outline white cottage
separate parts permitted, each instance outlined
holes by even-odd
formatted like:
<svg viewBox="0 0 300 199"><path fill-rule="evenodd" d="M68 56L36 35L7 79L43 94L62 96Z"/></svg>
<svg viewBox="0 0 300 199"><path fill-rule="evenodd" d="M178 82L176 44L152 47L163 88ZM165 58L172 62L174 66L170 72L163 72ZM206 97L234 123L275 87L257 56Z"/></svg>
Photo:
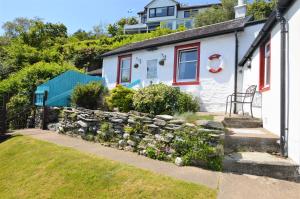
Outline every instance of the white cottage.
<svg viewBox="0 0 300 199"><path fill-rule="evenodd" d="M300 122L299 118L300 108L300 82L299 73L300 75L299 61L300 47L298 38L300 34L300 1L292 0L278 0L278 10L273 12L243 58L239 64L242 66L242 70L239 74L242 84L243 90L250 85L258 85L260 96L261 108L257 108L254 112L256 117L262 118L264 127L281 137L281 152L295 161L300 165Z"/></svg>
<svg viewBox="0 0 300 199"><path fill-rule="evenodd" d="M119 84L131 85L137 88L145 87L151 84L162 83L178 87L182 90L190 93L200 98L201 102L201 111L218 112L225 110L225 102L228 95L238 91L238 62L245 53L248 48L259 32L265 21L252 21L250 17L245 17L245 12L241 17L239 12L238 18L225 22L176 33L140 42L127 45L104 54L103 67L103 75L109 88L112 88ZM237 9L238 11L247 5L241 4Z"/></svg>

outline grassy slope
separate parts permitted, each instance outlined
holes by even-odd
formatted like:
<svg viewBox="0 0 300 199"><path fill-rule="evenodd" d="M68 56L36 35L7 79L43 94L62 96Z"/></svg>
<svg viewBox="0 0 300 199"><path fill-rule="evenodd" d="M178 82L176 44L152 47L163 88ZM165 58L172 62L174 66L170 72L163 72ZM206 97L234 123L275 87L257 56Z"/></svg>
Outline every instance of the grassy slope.
<svg viewBox="0 0 300 199"><path fill-rule="evenodd" d="M162 176L146 171L122 164L89 155L67 148L21 136L17 136L4 142L0 143L0 198L44 198L79 198L83 199L88 198L183 198L203 198L207 199L216 197L216 191L208 188Z"/></svg>

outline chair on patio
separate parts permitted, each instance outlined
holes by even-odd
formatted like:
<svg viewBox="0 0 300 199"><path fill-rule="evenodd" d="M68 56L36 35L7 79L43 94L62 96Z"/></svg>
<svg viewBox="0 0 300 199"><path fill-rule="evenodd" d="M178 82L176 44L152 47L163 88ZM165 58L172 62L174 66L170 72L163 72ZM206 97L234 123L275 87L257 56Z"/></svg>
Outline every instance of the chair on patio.
<svg viewBox="0 0 300 199"><path fill-rule="evenodd" d="M228 103L230 103L230 118L231 116L232 108L232 104L242 104L242 108L243 116L245 115L244 110L244 104L248 104L250 105L251 115L253 119L253 109L252 111L254 97L256 92L257 86L255 85L251 85L253 86L248 87L245 93L235 93L233 94L228 96L226 102L226 110L225 114L227 114L228 107Z"/></svg>

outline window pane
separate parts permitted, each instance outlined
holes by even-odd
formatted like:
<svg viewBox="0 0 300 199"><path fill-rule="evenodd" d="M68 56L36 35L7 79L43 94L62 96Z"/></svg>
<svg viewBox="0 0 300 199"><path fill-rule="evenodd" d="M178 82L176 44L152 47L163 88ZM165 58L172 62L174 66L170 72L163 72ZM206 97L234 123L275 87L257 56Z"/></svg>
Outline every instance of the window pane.
<svg viewBox="0 0 300 199"><path fill-rule="evenodd" d="M126 59L122 59L121 64L121 70L120 68L121 72L120 70L121 74L121 83L128 82L129 82L130 78L130 71L131 59L129 58L124 58Z"/></svg>
<svg viewBox="0 0 300 199"><path fill-rule="evenodd" d="M179 63L178 79L181 80L195 80L196 78L197 62L196 60L195 62L181 63L180 65Z"/></svg>
<svg viewBox="0 0 300 199"><path fill-rule="evenodd" d="M150 79L157 78L157 60L151 60L147 61L147 78Z"/></svg>
<svg viewBox="0 0 300 199"><path fill-rule="evenodd" d="M189 18L190 16L190 11L184 11L184 18Z"/></svg>
<svg viewBox="0 0 300 199"><path fill-rule="evenodd" d="M173 7L168 7L168 16L174 16L175 12L175 8L172 6Z"/></svg>
<svg viewBox="0 0 300 199"><path fill-rule="evenodd" d="M265 66L266 64L265 69L265 86L269 86L270 84L270 59L269 55L266 59L266 61Z"/></svg>
<svg viewBox="0 0 300 199"><path fill-rule="evenodd" d="M162 17L167 16L167 7L162 7L164 8L156 8L156 17Z"/></svg>
<svg viewBox="0 0 300 199"><path fill-rule="evenodd" d="M186 51L180 52L180 63L189 61L193 61L197 60L198 56L198 51L196 50L192 50L190 51Z"/></svg>
<svg viewBox="0 0 300 199"><path fill-rule="evenodd" d="M155 9L150 9L149 13L150 12L149 16L150 14L150 17L155 17Z"/></svg>

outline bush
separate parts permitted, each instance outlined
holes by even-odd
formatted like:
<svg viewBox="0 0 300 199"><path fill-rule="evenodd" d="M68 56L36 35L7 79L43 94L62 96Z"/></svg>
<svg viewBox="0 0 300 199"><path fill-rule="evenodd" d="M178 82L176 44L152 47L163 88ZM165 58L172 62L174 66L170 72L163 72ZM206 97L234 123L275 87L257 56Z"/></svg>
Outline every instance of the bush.
<svg viewBox="0 0 300 199"><path fill-rule="evenodd" d="M212 137L211 137L210 133L206 131L202 131L201 129L189 129L187 128L182 130L178 130L175 132L177 139L171 144L173 149L174 148L176 152L176 156L183 158L185 165L194 165L199 166L197 165L205 166L210 169L219 171L222 170L222 162L224 153L222 143L215 143L219 141L217 141Z"/></svg>
<svg viewBox="0 0 300 199"><path fill-rule="evenodd" d="M117 108L120 110L118 111L127 112L133 109L133 100L134 90L127 88L121 85L118 85L118 86L110 91L110 96L106 98L106 101L110 109Z"/></svg>
<svg viewBox="0 0 300 199"><path fill-rule="evenodd" d="M134 94L133 99L133 103L135 110L142 112L149 113L157 115L160 114L168 114L172 115L177 112L181 113L189 111L192 112L199 110L198 101L188 94L182 92L177 88L169 86L162 84L156 84L139 90Z"/></svg>
<svg viewBox="0 0 300 199"><path fill-rule="evenodd" d="M107 89L99 82L92 82L84 85L80 84L75 87L71 96L71 100L72 104L81 107L89 109L93 109L102 108L104 107L103 101L104 97L107 93Z"/></svg>

